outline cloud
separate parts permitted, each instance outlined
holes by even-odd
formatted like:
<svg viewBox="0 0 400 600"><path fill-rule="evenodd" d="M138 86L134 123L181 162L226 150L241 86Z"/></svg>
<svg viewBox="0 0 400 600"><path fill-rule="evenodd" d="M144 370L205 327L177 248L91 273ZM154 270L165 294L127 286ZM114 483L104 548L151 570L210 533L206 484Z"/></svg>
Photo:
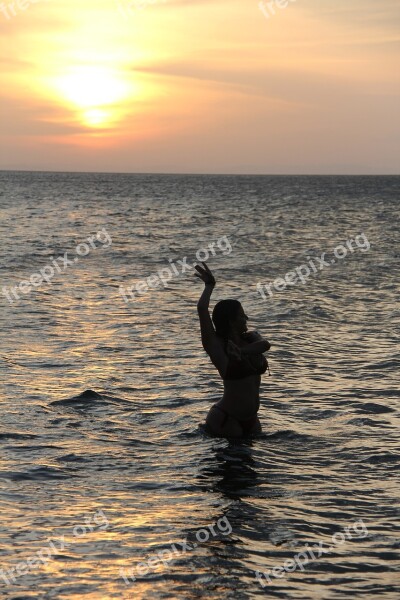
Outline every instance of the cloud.
<svg viewBox="0 0 400 600"><path fill-rule="evenodd" d="M266 66L262 68L218 68L206 63L177 61L161 64L135 67L133 71L171 78L189 79L202 83L219 86L228 93L233 91L250 96L263 96L270 99L280 100L295 105L307 104L314 105L325 102L329 103L340 96L348 99L350 96L358 97L365 92L372 92L374 88L360 86L360 82L351 82L348 76L337 71L333 76L331 72L314 72L308 68Z"/></svg>
<svg viewBox="0 0 400 600"><path fill-rule="evenodd" d="M13 72L17 69L29 69L35 66L32 62L16 58L8 57L10 58L0 58L0 72Z"/></svg>
<svg viewBox="0 0 400 600"><path fill-rule="evenodd" d="M0 112L3 116L2 123L2 135L6 136L23 137L37 136L38 137L67 135L68 134L87 133L87 128L81 125L73 120L73 115L68 115L65 108L56 106L53 104L35 101L31 99L29 103L20 98L17 97L13 98L2 98L0 101Z"/></svg>
<svg viewBox="0 0 400 600"><path fill-rule="evenodd" d="M161 0L123 20L114 0L51 0L37 3L8 22L0 17L0 49L3 99L1 103L3 145L15 158L14 164L58 164L95 165L98 156L113 170L120 159L129 169L186 169L231 171L240 165L247 170L275 167L282 172L302 169L309 172L335 165L335 170L375 169L375 165L392 166L396 157L398 73L397 65L399 0L298 0L266 20L255 0ZM124 106L116 106L112 129L93 131L79 122L83 114L57 86L57 80L77 66L108 65L130 87ZM130 163L133 151L137 162Z"/></svg>

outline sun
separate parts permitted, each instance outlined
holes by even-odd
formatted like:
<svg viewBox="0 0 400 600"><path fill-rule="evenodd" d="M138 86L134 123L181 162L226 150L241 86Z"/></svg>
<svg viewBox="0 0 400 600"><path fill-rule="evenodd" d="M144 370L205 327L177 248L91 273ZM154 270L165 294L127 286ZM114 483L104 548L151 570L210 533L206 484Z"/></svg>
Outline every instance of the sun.
<svg viewBox="0 0 400 600"><path fill-rule="evenodd" d="M69 69L67 73L57 78L56 87L58 92L67 103L78 110L81 121L86 125L92 127L99 127L107 125L118 117L117 105L124 101L128 96L130 91L127 83L121 74L109 67L99 66L77 66Z"/></svg>
<svg viewBox="0 0 400 600"><path fill-rule="evenodd" d="M82 112L83 119L86 124L93 127L100 126L106 124L112 120L110 116L110 112L100 109L95 108L91 109Z"/></svg>

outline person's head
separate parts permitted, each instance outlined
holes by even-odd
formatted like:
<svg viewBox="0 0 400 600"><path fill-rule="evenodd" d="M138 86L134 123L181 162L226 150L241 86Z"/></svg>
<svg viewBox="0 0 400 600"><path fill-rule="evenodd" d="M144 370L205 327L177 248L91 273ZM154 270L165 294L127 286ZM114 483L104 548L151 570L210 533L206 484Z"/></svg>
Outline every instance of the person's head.
<svg viewBox="0 0 400 600"><path fill-rule="evenodd" d="M238 300L230 299L218 301L212 312L212 319L218 336L226 339L230 338L235 333L239 335L247 330L246 322L248 318L243 309L241 304Z"/></svg>

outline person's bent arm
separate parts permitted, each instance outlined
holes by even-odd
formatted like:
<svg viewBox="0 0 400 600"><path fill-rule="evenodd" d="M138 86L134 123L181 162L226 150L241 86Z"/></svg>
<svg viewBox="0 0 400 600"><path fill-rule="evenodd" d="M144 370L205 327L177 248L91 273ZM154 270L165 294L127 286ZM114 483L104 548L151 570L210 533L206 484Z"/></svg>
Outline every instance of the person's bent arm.
<svg viewBox="0 0 400 600"><path fill-rule="evenodd" d="M246 346L240 348L241 352L242 355L247 354L260 354L266 352L270 349L271 345L266 339L262 339L262 340L251 343Z"/></svg>

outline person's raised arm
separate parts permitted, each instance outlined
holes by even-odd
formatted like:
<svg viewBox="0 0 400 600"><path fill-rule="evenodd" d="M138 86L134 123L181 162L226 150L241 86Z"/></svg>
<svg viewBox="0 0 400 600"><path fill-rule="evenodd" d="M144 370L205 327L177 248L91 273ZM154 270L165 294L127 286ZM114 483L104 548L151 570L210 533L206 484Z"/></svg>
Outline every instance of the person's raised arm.
<svg viewBox="0 0 400 600"><path fill-rule="evenodd" d="M215 340L216 335L213 323L209 314L209 303L211 295L216 283L215 279L205 262L201 262L205 267L201 267L195 264L195 268L198 272L193 275L197 276L205 283L205 287L197 304L197 309L200 321L202 344L204 349L209 352Z"/></svg>
<svg viewBox="0 0 400 600"><path fill-rule="evenodd" d="M215 284L210 283L206 283L203 291L197 304L197 309L204 309L208 311L210 298L213 290L215 286Z"/></svg>

